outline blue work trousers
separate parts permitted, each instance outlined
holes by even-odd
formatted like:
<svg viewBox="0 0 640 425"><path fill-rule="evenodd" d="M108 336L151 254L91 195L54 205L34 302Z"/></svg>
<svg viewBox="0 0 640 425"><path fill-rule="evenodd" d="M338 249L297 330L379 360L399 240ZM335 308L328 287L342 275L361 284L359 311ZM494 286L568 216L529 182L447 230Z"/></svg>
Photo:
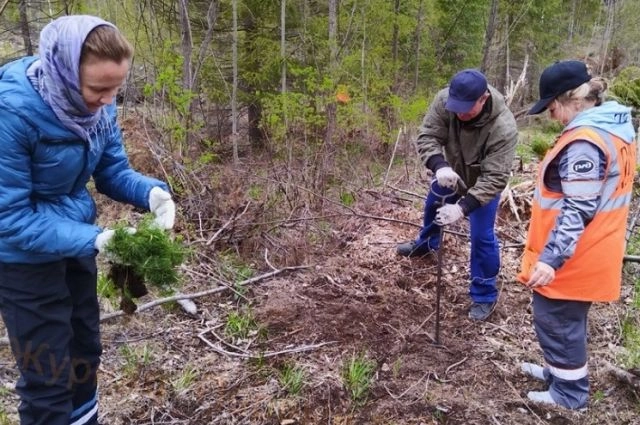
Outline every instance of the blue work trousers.
<svg viewBox="0 0 640 425"><path fill-rule="evenodd" d="M71 258L44 264L24 264L0 263L0 308L20 375L16 388L20 400L19 413L21 425L93 425L97 423L97 383L96 376L102 351L99 329L99 308L96 291L97 273L95 257L82 258Z"/></svg>
<svg viewBox="0 0 640 425"><path fill-rule="evenodd" d="M496 286L496 279L500 266L500 260L499 245L494 228L500 196L498 195L487 204L476 209L469 214L471 247L470 258L470 288L469 293L473 302L482 303L491 303L497 300L498 292ZM422 247L426 245L430 250L437 250L440 246L441 227L434 223L437 209L444 203L455 203L460 199L460 195L449 189L443 188L434 181L425 201L423 221L423 225L415 245Z"/></svg>

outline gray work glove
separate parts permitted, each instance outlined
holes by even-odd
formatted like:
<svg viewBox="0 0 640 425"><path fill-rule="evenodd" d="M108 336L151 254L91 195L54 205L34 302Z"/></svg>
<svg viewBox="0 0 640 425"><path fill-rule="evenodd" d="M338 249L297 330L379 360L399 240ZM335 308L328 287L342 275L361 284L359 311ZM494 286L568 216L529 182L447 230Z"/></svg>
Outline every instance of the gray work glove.
<svg viewBox="0 0 640 425"><path fill-rule="evenodd" d="M464 212L459 204L447 204L437 209L435 218L434 223L440 226L451 224L464 217Z"/></svg>
<svg viewBox="0 0 640 425"><path fill-rule="evenodd" d="M460 176L450 167L443 167L436 170L435 176L439 186L453 190L455 190L460 179Z"/></svg>

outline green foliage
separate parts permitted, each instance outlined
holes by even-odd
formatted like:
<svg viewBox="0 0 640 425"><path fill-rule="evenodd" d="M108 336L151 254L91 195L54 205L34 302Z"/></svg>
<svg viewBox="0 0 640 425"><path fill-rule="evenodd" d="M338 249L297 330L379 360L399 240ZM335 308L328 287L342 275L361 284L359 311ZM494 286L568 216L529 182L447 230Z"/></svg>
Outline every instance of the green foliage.
<svg viewBox="0 0 640 425"><path fill-rule="evenodd" d="M6 413L0 406L0 425L13 425L14 423L9 417L8 413Z"/></svg>
<svg viewBox="0 0 640 425"><path fill-rule="evenodd" d="M106 246L106 250L115 263L133 267L133 271L147 283L154 285L164 291L172 291L179 282L178 266L185 261L186 251L179 238L172 240L166 231L154 225L152 215L148 214L139 225L135 233L129 233L127 224L121 224L115 228L115 235Z"/></svg>
<svg viewBox="0 0 640 425"><path fill-rule="evenodd" d="M199 125L193 125L194 128L187 128L186 123L187 117L191 104L196 96L192 91L183 87L182 78L183 56L175 52L175 47L172 41L166 40L162 48L157 51L159 56L157 63L156 76L154 81L145 85L143 91L144 95L150 98L154 96L158 96L164 98L168 103L170 107L177 114L163 114L165 128L170 129L173 139L180 141L185 140L188 131L197 128Z"/></svg>
<svg viewBox="0 0 640 425"><path fill-rule="evenodd" d="M437 57L437 66L443 75L449 77L460 69L470 67L478 67L481 61L482 56L484 35L489 2L485 0L435 0L435 8L438 34L435 42L439 46L436 53Z"/></svg>
<svg viewBox="0 0 640 425"><path fill-rule="evenodd" d="M623 322L622 331L623 344L625 349L625 353L623 357L622 362L626 368L640 368L640 323L632 314ZM636 292L638 289L636 285Z"/></svg>
<svg viewBox="0 0 640 425"><path fill-rule="evenodd" d="M236 283L244 281L252 277L256 273L252 265L246 263L241 259L232 251L227 251L220 254L218 266L224 277L229 281Z"/></svg>
<svg viewBox="0 0 640 425"><path fill-rule="evenodd" d="M150 365L153 360L154 356L152 348L147 343L140 346L134 346L126 344L121 346L119 350L124 362L122 366L122 370L124 375L130 378L138 376L141 370L142 369Z"/></svg>
<svg viewBox="0 0 640 425"><path fill-rule="evenodd" d="M341 191L340 196L340 200L343 206L349 207L353 206L356 200L356 199L355 195L351 192L345 191Z"/></svg>
<svg viewBox="0 0 640 425"><path fill-rule="evenodd" d="M624 69L620 73L613 81L609 89L609 93L618 101L626 105L634 107L636 111L640 111L640 67L636 66L632 66Z"/></svg>
<svg viewBox="0 0 640 425"><path fill-rule="evenodd" d="M293 363L285 363L279 372L279 381L282 388L290 394L294 396L298 395L303 387L305 382L306 376L305 370L301 367Z"/></svg>
<svg viewBox="0 0 640 425"><path fill-rule="evenodd" d="M110 280L108 276L99 272L97 282L97 293L99 297L105 299L109 301L113 307L117 307L117 300L119 293L114 283Z"/></svg>
<svg viewBox="0 0 640 425"><path fill-rule="evenodd" d="M242 312L233 311L228 314L223 332L229 337L235 339L246 339L253 331L257 331L259 328L258 324L254 318L253 313L248 309Z"/></svg>
<svg viewBox="0 0 640 425"><path fill-rule="evenodd" d="M175 391L179 393L186 391L190 388L195 381L198 376L198 372L196 367L188 363L182 370L180 374L171 381L172 386Z"/></svg>
<svg viewBox="0 0 640 425"><path fill-rule="evenodd" d="M392 102L397 112L397 115L400 121L404 123L410 123L412 124L421 121L429 106L428 96L419 95L408 99L403 99L397 96L391 96Z"/></svg>
<svg viewBox="0 0 640 425"><path fill-rule="evenodd" d="M542 159L550 148L552 147L552 142L548 138L540 137L535 137L530 141L530 146L531 150L538 159Z"/></svg>
<svg viewBox="0 0 640 425"><path fill-rule="evenodd" d="M605 399L606 395L604 391L600 390L596 390L593 395L593 402L596 403L600 402Z"/></svg>
<svg viewBox="0 0 640 425"><path fill-rule="evenodd" d="M350 359L344 364L341 375L343 384L348 391L353 401L359 403L366 401L366 399L372 386L376 369L376 362L368 358L363 354L359 355L352 355Z"/></svg>

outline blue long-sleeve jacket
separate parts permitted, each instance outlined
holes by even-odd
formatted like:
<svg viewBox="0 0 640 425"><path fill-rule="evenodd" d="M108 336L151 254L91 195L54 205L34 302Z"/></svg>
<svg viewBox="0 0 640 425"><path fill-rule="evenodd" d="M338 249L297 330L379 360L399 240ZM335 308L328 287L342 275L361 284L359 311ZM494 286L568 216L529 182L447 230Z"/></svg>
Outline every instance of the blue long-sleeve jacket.
<svg viewBox="0 0 640 425"><path fill-rule="evenodd" d="M122 142L122 134L116 119L115 103L106 107L106 112L90 136L92 141L86 141L64 127L27 78L26 70L36 57L28 57L10 63L0 68L0 263L42 263L67 258L95 255L95 238L103 230L95 224L96 204L86 186L92 176L96 189L112 199L148 209L149 190L157 186L167 190L166 184L159 180L145 176L131 169Z"/></svg>

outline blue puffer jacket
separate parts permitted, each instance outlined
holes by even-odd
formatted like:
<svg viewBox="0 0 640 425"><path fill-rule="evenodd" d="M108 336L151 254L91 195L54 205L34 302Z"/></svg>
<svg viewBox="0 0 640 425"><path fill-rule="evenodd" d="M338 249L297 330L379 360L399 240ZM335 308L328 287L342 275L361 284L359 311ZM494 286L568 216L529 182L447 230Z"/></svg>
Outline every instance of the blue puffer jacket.
<svg viewBox="0 0 640 425"><path fill-rule="evenodd" d="M96 205L86 186L92 176L98 191L117 201L129 203L141 208L149 209L148 199L150 190L156 186L169 190L164 182L143 175L131 169L122 142L122 134L116 120L115 103L105 107L107 112L91 135L91 145L63 126L26 77L26 70L36 58L28 57L10 63L0 68L0 263L41 263L59 260L66 257L78 257L95 255L94 242L102 229L95 225Z"/></svg>

